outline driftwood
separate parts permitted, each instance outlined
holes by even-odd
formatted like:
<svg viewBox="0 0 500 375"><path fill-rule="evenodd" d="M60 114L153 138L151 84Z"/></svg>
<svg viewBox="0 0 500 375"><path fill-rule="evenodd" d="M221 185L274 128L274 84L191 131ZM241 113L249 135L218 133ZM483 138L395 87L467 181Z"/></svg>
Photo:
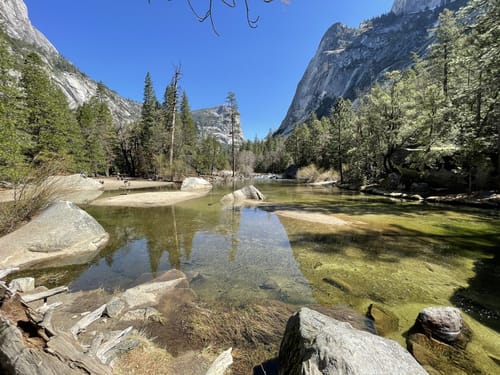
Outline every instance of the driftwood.
<svg viewBox="0 0 500 375"><path fill-rule="evenodd" d="M19 270L19 267L11 267L13 268L1 269L0 270L0 280L1 280L11 273Z"/></svg>
<svg viewBox="0 0 500 375"><path fill-rule="evenodd" d="M78 342L78 335L91 324L102 316L106 308L105 304L82 318L66 332L55 329L52 324L52 318L56 309L61 306L61 302L46 304L46 298L69 290L66 286L55 288L37 293L23 294L9 288L4 282L0 280L0 373L7 375L57 375L61 374L70 375L112 375L112 369L108 364L120 353L134 346L134 340L127 341L133 326L121 331L113 333L106 338L103 333L98 333L94 338L90 346L84 347ZM29 303L44 299L45 303L37 308L30 307ZM18 269L0 270L0 278L5 276ZM2 310L7 303L11 306Z"/></svg>
<svg viewBox="0 0 500 375"><path fill-rule="evenodd" d="M62 286L60 287L59 287L40 292L36 293L28 294L22 296L23 301L27 303L28 303L42 299L45 299L51 296L68 291L69 290L67 286Z"/></svg>
<svg viewBox="0 0 500 375"><path fill-rule="evenodd" d="M124 330L115 334L108 340L100 345L97 350L95 356L103 363L108 363L113 356L109 356L108 354L110 351L124 340L125 340L129 333L132 331L133 327L131 326Z"/></svg>
<svg viewBox="0 0 500 375"><path fill-rule="evenodd" d="M221 353L217 358L212 364L208 370L205 375L217 375L224 374L225 372L233 362L233 358L231 353L233 348L229 348L229 349Z"/></svg>
<svg viewBox="0 0 500 375"><path fill-rule="evenodd" d="M83 349L81 346L72 336L65 333L61 333L49 340L47 344L47 351L57 356L61 360L66 363L70 363L75 366L91 374L111 374L112 372L110 367L91 357L85 354Z"/></svg>
<svg viewBox="0 0 500 375"><path fill-rule="evenodd" d="M106 307L106 303L100 307L92 312L88 314L81 319L74 325L70 328L70 331L73 335L76 338L79 333L87 328L88 326L101 317Z"/></svg>

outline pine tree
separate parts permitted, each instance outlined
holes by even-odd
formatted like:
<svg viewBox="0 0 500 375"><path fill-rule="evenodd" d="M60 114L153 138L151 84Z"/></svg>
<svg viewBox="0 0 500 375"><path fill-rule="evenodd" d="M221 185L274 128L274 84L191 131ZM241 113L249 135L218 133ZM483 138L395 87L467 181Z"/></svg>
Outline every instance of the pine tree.
<svg viewBox="0 0 500 375"><path fill-rule="evenodd" d="M25 94L25 103L27 110L27 131L32 139L32 146L28 151L27 155L30 160L40 163L54 159L62 160L68 169L74 171L78 170L83 144L78 125L74 114L70 109L66 98L60 89L53 84L42 66L40 57L36 53L31 53L26 58L23 66L21 83Z"/></svg>
<svg viewBox="0 0 500 375"><path fill-rule="evenodd" d="M155 93L150 73L148 71L145 78L143 102L141 113L141 126L138 133L138 142L136 150L137 156L137 171L143 175L148 176L154 169L154 155L158 154L158 148L157 143L163 143L158 138L155 129L159 124L160 106Z"/></svg>
<svg viewBox="0 0 500 375"><path fill-rule="evenodd" d="M344 181L344 163L348 156L350 150L353 146L354 130L354 113L351 102L342 98L340 98L333 109L330 121L331 125L330 132L330 154L335 165L340 175L340 180L342 184Z"/></svg>
<svg viewBox="0 0 500 375"><path fill-rule="evenodd" d="M182 131L181 146L181 153L185 159L186 164L192 165L195 156L197 145L197 131L195 123L192 116L188 99L186 92L183 92L181 102L180 115L180 119Z"/></svg>
<svg viewBox="0 0 500 375"><path fill-rule="evenodd" d="M229 120L231 131L230 129L231 137L231 144L232 174L233 179L235 175L236 160L235 149L235 132L236 120L237 116L239 116L237 100L234 92L229 92L226 99L229 110L229 116L230 116Z"/></svg>
<svg viewBox="0 0 500 375"><path fill-rule="evenodd" d="M26 113L18 80L12 73L14 66L14 60L8 51L5 42L0 38L0 179L4 179L16 182L20 176L25 165L24 151L29 146L29 136L25 133L26 119Z"/></svg>

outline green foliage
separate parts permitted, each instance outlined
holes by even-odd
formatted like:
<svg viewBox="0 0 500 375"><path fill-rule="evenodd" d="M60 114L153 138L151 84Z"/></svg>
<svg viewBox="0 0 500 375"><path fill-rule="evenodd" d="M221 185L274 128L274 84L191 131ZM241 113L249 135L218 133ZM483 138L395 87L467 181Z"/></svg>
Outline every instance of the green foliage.
<svg viewBox="0 0 500 375"><path fill-rule="evenodd" d="M217 140L214 136L209 135L202 139L199 148L199 152L196 157L195 164L195 168L198 173L205 174L213 174L217 170L221 170L226 168L228 164L227 160L227 156L226 152L221 144Z"/></svg>
<svg viewBox="0 0 500 375"><path fill-rule="evenodd" d="M14 67L14 61L7 49L5 42L0 37L0 180L4 180L16 181L26 164L24 154L29 145L29 136L25 133L26 125L26 111L17 79L11 72Z"/></svg>

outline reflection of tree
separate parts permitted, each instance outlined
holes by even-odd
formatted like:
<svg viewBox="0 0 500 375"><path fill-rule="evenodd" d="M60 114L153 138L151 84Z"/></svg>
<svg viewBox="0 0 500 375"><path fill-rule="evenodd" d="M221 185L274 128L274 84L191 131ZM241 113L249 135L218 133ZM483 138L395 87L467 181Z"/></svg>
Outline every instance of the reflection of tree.
<svg viewBox="0 0 500 375"><path fill-rule="evenodd" d="M231 247L229 255L229 260L230 262L234 262L236 258L238 247L239 242L237 234L237 228L239 228L240 222L239 218L240 218L239 212L238 210L238 215L236 215L236 209L233 204L231 211ZM236 225L236 221L237 219L238 223ZM233 185L233 189L234 191L234 187Z"/></svg>

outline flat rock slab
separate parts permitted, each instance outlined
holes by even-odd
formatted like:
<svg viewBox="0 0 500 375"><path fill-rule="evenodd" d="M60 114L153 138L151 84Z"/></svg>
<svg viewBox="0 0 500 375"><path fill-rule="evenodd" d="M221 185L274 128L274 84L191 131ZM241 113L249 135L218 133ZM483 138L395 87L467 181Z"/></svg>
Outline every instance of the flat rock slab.
<svg viewBox="0 0 500 375"><path fill-rule="evenodd" d="M100 224L87 213L69 201L60 201L52 204L37 217L27 224L0 239L0 269L13 266L22 267L51 260L68 260L63 262L58 261L58 265L69 264L80 264L88 261L103 247L107 244L109 236Z"/></svg>
<svg viewBox="0 0 500 375"><path fill-rule="evenodd" d="M168 206L192 199L198 198L204 195L204 193L196 192L188 192L177 191L173 192L156 192L144 193L130 194L98 199L92 202L91 205L100 206L111 206L134 207L153 207Z"/></svg>

